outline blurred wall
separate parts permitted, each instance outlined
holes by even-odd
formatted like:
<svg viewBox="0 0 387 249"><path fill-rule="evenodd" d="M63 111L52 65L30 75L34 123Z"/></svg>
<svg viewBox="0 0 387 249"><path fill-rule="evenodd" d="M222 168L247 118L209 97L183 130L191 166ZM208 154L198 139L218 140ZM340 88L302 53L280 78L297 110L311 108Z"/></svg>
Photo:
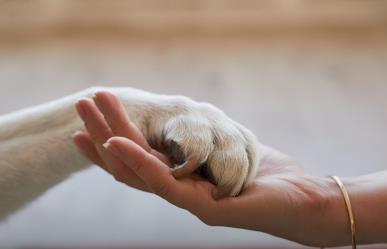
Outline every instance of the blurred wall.
<svg viewBox="0 0 387 249"><path fill-rule="evenodd" d="M387 123L387 58L386 1L154 1L0 1L0 115L5 113L60 97L93 85L130 86L163 93L188 95L195 99L214 103L235 119L253 130L260 140L294 156L308 172L319 175L335 174L344 176L361 174L386 169ZM231 247L238 246L256 247L277 246L299 247L295 244L256 232L225 228L209 228L190 215L153 196L125 187L97 168L92 168L76 175L56 187L35 202L0 225L0 247L45 246L143 246Z"/></svg>

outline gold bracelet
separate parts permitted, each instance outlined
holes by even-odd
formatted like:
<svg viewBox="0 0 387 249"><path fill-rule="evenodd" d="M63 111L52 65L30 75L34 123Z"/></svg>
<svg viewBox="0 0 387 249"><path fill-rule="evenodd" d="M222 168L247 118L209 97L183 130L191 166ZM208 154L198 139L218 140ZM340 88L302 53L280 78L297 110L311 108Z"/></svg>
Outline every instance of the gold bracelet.
<svg viewBox="0 0 387 249"><path fill-rule="evenodd" d="M349 218L350 223L350 227L352 236L352 248L355 249L356 249L356 236L355 231L356 233L355 226L355 221L352 209L352 207L348 193L344 185L338 176L330 176L337 184L339 187L342 193L345 203Z"/></svg>

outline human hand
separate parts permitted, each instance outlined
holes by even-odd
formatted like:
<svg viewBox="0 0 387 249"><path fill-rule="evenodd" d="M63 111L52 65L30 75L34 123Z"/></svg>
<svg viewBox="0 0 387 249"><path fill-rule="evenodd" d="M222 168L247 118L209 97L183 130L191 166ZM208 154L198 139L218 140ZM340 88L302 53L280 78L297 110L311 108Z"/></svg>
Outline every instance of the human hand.
<svg viewBox="0 0 387 249"><path fill-rule="evenodd" d="M132 187L148 192L149 190L146 184L129 168L103 148L103 144L110 138L114 136L120 136L128 138L135 142L146 151L165 163L169 163L168 158L150 147L139 130L129 119L124 108L117 98L105 93L99 95L102 99L102 105L100 105L96 96L92 99L86 98L79 100L76 104L76 108L78 113L83 120L86 131L78 131L73 134L73 140L79 149L88 159L114 176L117 181L123 182Z"/></svg>
<svg viewBox="0 0 387 249"><path fill-rule="evenodd" d="M179 207L188 210L208 225L236 227L260 231L301 243L315 246L326 245L336 245L347 241L339 241L339 231L345 232L345 207L339 209L338 214L332 212L332 206L337 205L330 197L341 198L334 183L325 179L305 175L298 165L287 156L265 146L261 145L260 150L263 155L259 171L252 184L237 197L225 198L218 200L213 198L214 185L200 176L196 174L178 180L173 177L170 163L168 157L151 148L141 133L129 119L124 109L117 99L108 94L98 94L98 98L93 101L89 99L81 100L77 105L78 110L84 121L87 131L74 134L74 140L87 157L113 175L116 180L136 188L152 192ZM115 107L107 113L106 106Z"/></svg>
<svg viewBox="0 0 387 249"><path fill-rule="evenodd" d="M150 191L161 197L174 205L187 210L196 216L206 224L212 226L222 226L240 228L259 231L300 243L305 245L316 246L330 246L345 245L349 243L349 237L347 233L347 223L345 209L340 196L334 183L324 179L306 175L291 161L285 156L267 147L267 158L252 185L236 197L229 197L218 200L213 198L212 193L215 186L199 176L194 174L183 179L177 180L172 176L169 166L148 153L134 142L129 139L121 137L113 137L105 144L106 148L136 174L149 187Z"/></svg>
<svg viewBox="0 0 387 249"><path fill-rule="evenodd" d="M180 178L189 175L193 172L198 171L217 187L213 189L213 195L219 198L226 196L236 196L253 181L261 158L261 153L254 135L247 129L231 119L223 112L211 104L195 101L183 96L160 95L130 88L108 88L109 92L102 91L106 88L94 89L94 99L81 99L76 105L78 113L86 124L87 133L81 133L74 137L78 140L93 142L96 150L105 164L113 160L102 148L102 142L112 136L130 136L135 133L124 128L126 123L140 131L144 142L140 145L148 151L152 148L166 154L173 165L172 173L175 178ZM125 112L131 117L130 121L122 116ZM133 184L138 185L135 176ZM110 129L109 126L116 125ZM118 116L121 120L117 121Z"/></svg>

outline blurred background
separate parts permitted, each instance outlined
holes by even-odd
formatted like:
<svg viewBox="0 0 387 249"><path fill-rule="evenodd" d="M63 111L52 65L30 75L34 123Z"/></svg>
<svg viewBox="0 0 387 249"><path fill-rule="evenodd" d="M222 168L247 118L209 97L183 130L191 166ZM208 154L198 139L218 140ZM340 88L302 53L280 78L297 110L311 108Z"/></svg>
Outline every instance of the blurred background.
<svg viewBox="0 0 387 249"><path fill-rule="evenodd" d="M321 0L117 0L113 1L101 0L0 0L0 115L64 96L94 85L115 86L130 86L160 93L186 95L198 100L210 102L225 110L227 114L252 130L261 141L295 157L309 173L319 175L336 174L340 176L359 175L387 168L387 12L387 1L381 0L356 1L346 0L325 1ZM178 209L158 198L126 187L116 182L100 169L95 167L77 174L52 189L29 206L0 224L0 248L200 248L307 248L261 233L236 229L208 227L185 211Z"/></svg>

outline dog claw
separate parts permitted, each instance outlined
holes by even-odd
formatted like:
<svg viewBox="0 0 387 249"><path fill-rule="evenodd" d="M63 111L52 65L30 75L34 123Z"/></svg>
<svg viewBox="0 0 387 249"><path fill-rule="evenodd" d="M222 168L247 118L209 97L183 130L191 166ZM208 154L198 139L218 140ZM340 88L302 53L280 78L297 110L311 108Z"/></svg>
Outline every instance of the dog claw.
<svg viewBox="0 0 387 249"><path fill-rule="evenodd" d="M194 159L190 159L183 163L184 164L176 165L172 170L172 175L177 179L188 176L189 175L193 173L200 165L197 159L195 157Z"/></svg>

